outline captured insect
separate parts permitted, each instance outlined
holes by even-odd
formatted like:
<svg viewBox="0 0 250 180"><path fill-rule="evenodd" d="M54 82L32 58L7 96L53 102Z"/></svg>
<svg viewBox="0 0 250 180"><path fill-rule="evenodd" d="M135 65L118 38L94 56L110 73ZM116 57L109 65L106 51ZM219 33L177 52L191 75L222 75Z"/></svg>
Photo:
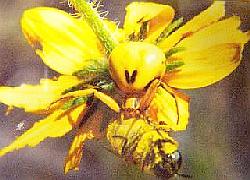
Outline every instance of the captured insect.
<svg viewBox="0 0 250 180"><path fill-rule="evenodd" d="M25 37L47 66L61 74L51 79L41 79L39 85L30 85L24 84L19 87L0 87L0 102L12 107L22 108L27 112L46 115L46 117L38 122L8 146L0 150L0 156L26 146L34 147L48 137L61 137L73 129L78 129L65 161L65 174L70 170L78 170L85 140L98 139L107 137L114 152L126 159L132 161L144 170L163 177L170 177L178 173L181 165L181 155L178 149L178 144L170 135L170 131L178 131L186 129L189 117L189 97L176 89L188 89L204 87L213 84L228 75L240 64L241 56L244 46L249 41L249 33L239 30L241 20L236 16L225 18L225 1L215 1L211 6L189 21L183 24L183 18L174 19L175 12L172 6L145 2L133 2L126 7L126 14L123 28L118 27L116 23L100 17L97 10L100 4L95 1L75 0L69 0L69 4L77 11L77 15L73 16L59 9L48 7L39 7L24 11L21 21L22 29ZM103 122L103 114L98 116L93 115L98 108L98 102L102 102L114 112L110 115L106 131L100 131L100 127Z"/></svg>
<svg viewBox="0 0 250 180"><path fill-rule="evenodd" d="M181 166L182 160L181 154L178 150L178 143L170 137L168 131L156 127L149 124L144 120L140 119L129 119L121 121L117 120L109 125L108 130L107 137L112 147L117 154L126 160L139 165L142 170L147 172L152 173L160 177L169 178L177 174Z"/></svg>

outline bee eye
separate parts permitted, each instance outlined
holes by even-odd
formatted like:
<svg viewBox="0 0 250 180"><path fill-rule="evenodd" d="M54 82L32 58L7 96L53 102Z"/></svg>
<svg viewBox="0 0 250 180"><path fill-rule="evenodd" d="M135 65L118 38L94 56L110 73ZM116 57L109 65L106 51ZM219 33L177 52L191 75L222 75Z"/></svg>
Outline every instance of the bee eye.
<svg viewBox="0 0 250 180"><path fill-rule="evenodd" d="M164 161L155 165L154 170L154 172L157 176L162 177L169 178L178 173L179 168L180 169L182 162L182 157L180 152L178 151L176 151L171 154L163 154Z"/></svg>

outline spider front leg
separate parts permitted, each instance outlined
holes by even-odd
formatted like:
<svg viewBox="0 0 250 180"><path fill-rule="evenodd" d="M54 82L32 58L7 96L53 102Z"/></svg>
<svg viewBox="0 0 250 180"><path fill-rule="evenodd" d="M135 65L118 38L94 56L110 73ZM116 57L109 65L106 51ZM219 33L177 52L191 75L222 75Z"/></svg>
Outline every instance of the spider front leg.
<svg viewBox="0 0 250 180"><path fill-rule="evenodd" d="M161 81L157 79L155 79L150 85L145 94L140 100L140 108L139 108L142 113L146 111L144 110L147 110L150 105L150 104L154 97L156 92L157 92L157 90L161 83Z"/></svg>
<svg viewBox="0 0 250 180"><path fill-rule="evenodd" d="M110 108L116 112L120 112L120 108L118 104L114 99L102 92L100 92L93 88L89 88L89 89L80 90L78 91L70 92L64 95L63 98L70 97L84 97L93 95L94 97L98 99L104 103Z"/></svg>
<svg viewBox="0 0 250 180"><path fill-rule="evenodd" d="M161 82L157 79L155 79L150 85L147 89L146 93L141 97L133 97L127 98L124 102L122 106L121 119L128 118L132 118L145 119L143 118L147 117L147 109L149 108L150 104L153 99Z"/></svg>
<svg viewBox="0 0 250 180"><path fill-rule="evenodd" d="M170 129L176 131L185 130L188 123L189 115L189 97L183 93L176 90L175 89L168 86L163 82L161 82L156 95L152 102L152 103L149 108L156 112L156 118L154 119L155 123L162 126L166 126L166 129ZM149 114L152 115L153 113Z"/></svg>

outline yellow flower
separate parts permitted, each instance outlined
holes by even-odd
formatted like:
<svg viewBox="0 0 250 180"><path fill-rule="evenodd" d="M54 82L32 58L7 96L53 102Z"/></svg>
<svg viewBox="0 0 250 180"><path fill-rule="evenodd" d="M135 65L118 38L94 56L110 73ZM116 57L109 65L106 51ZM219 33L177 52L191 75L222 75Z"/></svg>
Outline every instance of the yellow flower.
<svg viewBox="0 0 250 180"><path fill-rule="evenodd" d="M92 18L91 11L86 11L85 18L76 18L63 11L54 8L40 7L24 11L21 21L22 29L27 40L41 58L45 64L62 75L54 79L42 79L39 85L23 85L19 87L0 87L0 102L19 108L23 108L27 112L48 114L46 118L38 122L10 145L0 150L0 157L12 151L28 146L33 147L48 137L59 137L64 135L75 127L80 127L66 159L65 171L78 168L82 154L81 150L86 140L101 136L97 125L101 120L97 119L83 123L82 118L93 106L93 99L101 100L116 112L120 112L120 108L114 99L104 93L115 93L111 89L115 86L112 78L116 79L109 72L110 67L107 58L115 47L125 42L138 41L152 44L158 48L166 55L166 70L160 79L161 85L149 88L140 102L145 105L140 107L153 124L164 126L169 130L185 130L188 122L189 113L188 108L189 101L188 97L172 88L188 89L207 86L222 79L229 74L239 65L244 44L249 41L249 34L242 32L238 29L241 21L238 17L223 18L225 14L224 1L216 1L212 6L178 29L182 19L172 22L174 15L174 9L167 5L161 5L153 3L135 2L128 5L123 29L117 28L114 22L104 20L101 24L95 23L96 18L92 23L84 19ZM72 0L71 3L82 13L83 5L87 2L78 0ZM139 146L142 150L147 146L143 144ZM177 148L176 144L173 149Z"/></svg>
<svg viewBox="0 0 250 180"><path fill-rule="evenodd" d="M74 17L63 11L54 8L44 7L38 7L24 12L21 21L22 29L25 36L32 47L35 48L36 52L50 68L62 74L59 77L51 79L41 79L40 85L32 85L24 84L19 87L0 87L0 101L11 107L13 106L24 109L27 112L42 114L46 114L47 117L34 124L34 126L19 137L11 144L0 151L0 157L9 152L28 146L33 147L48 137L58 137L63 136L74 128L79 128L78 132L72 144L65 166L65 173L70 169L76 169L79 163L81 158L83 142L94 137L101 136L98 125L94 128L99 121L86 122L82 128L80 125L85 114L93 105L91 100L94 96L98 99L102 99L103 102L108 102L113 110L119 111L119 108L115 101L96 89L106 89L96 85L93 80L101 80L107 84L106 72L92 73L93 68L98 67L98 70L105 70L105 50L96 35L88 24L82 19ZM87 73L87 77L77 77L72 73ZM115 30L116 26L111 22L106 22L109 28ZM78 70L85 70L84 72ZM84 89L85 86L89 88ZM99 76L103 77L98 79Z"/></svg>

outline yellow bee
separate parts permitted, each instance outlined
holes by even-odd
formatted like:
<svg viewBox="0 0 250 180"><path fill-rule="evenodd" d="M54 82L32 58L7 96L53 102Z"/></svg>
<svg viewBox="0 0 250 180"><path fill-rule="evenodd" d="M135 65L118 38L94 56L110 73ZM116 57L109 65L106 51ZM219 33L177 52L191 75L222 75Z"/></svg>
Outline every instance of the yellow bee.
<svg viewBox="0 0 250 180"><path fill-rule="evenodd" d="M114 151L115 152L126 160L130 162L134 163L140 166L143 171L154 174L158 176L168 178L178 173L178 171L181 167L182 159L180 152L178 150L178 143L170 137L167 131L163 129L157 128L149 124L145 120L139 119L128 119L123 121L117 120L115 121L108 126L108 130L107 137Z"/></svg>

